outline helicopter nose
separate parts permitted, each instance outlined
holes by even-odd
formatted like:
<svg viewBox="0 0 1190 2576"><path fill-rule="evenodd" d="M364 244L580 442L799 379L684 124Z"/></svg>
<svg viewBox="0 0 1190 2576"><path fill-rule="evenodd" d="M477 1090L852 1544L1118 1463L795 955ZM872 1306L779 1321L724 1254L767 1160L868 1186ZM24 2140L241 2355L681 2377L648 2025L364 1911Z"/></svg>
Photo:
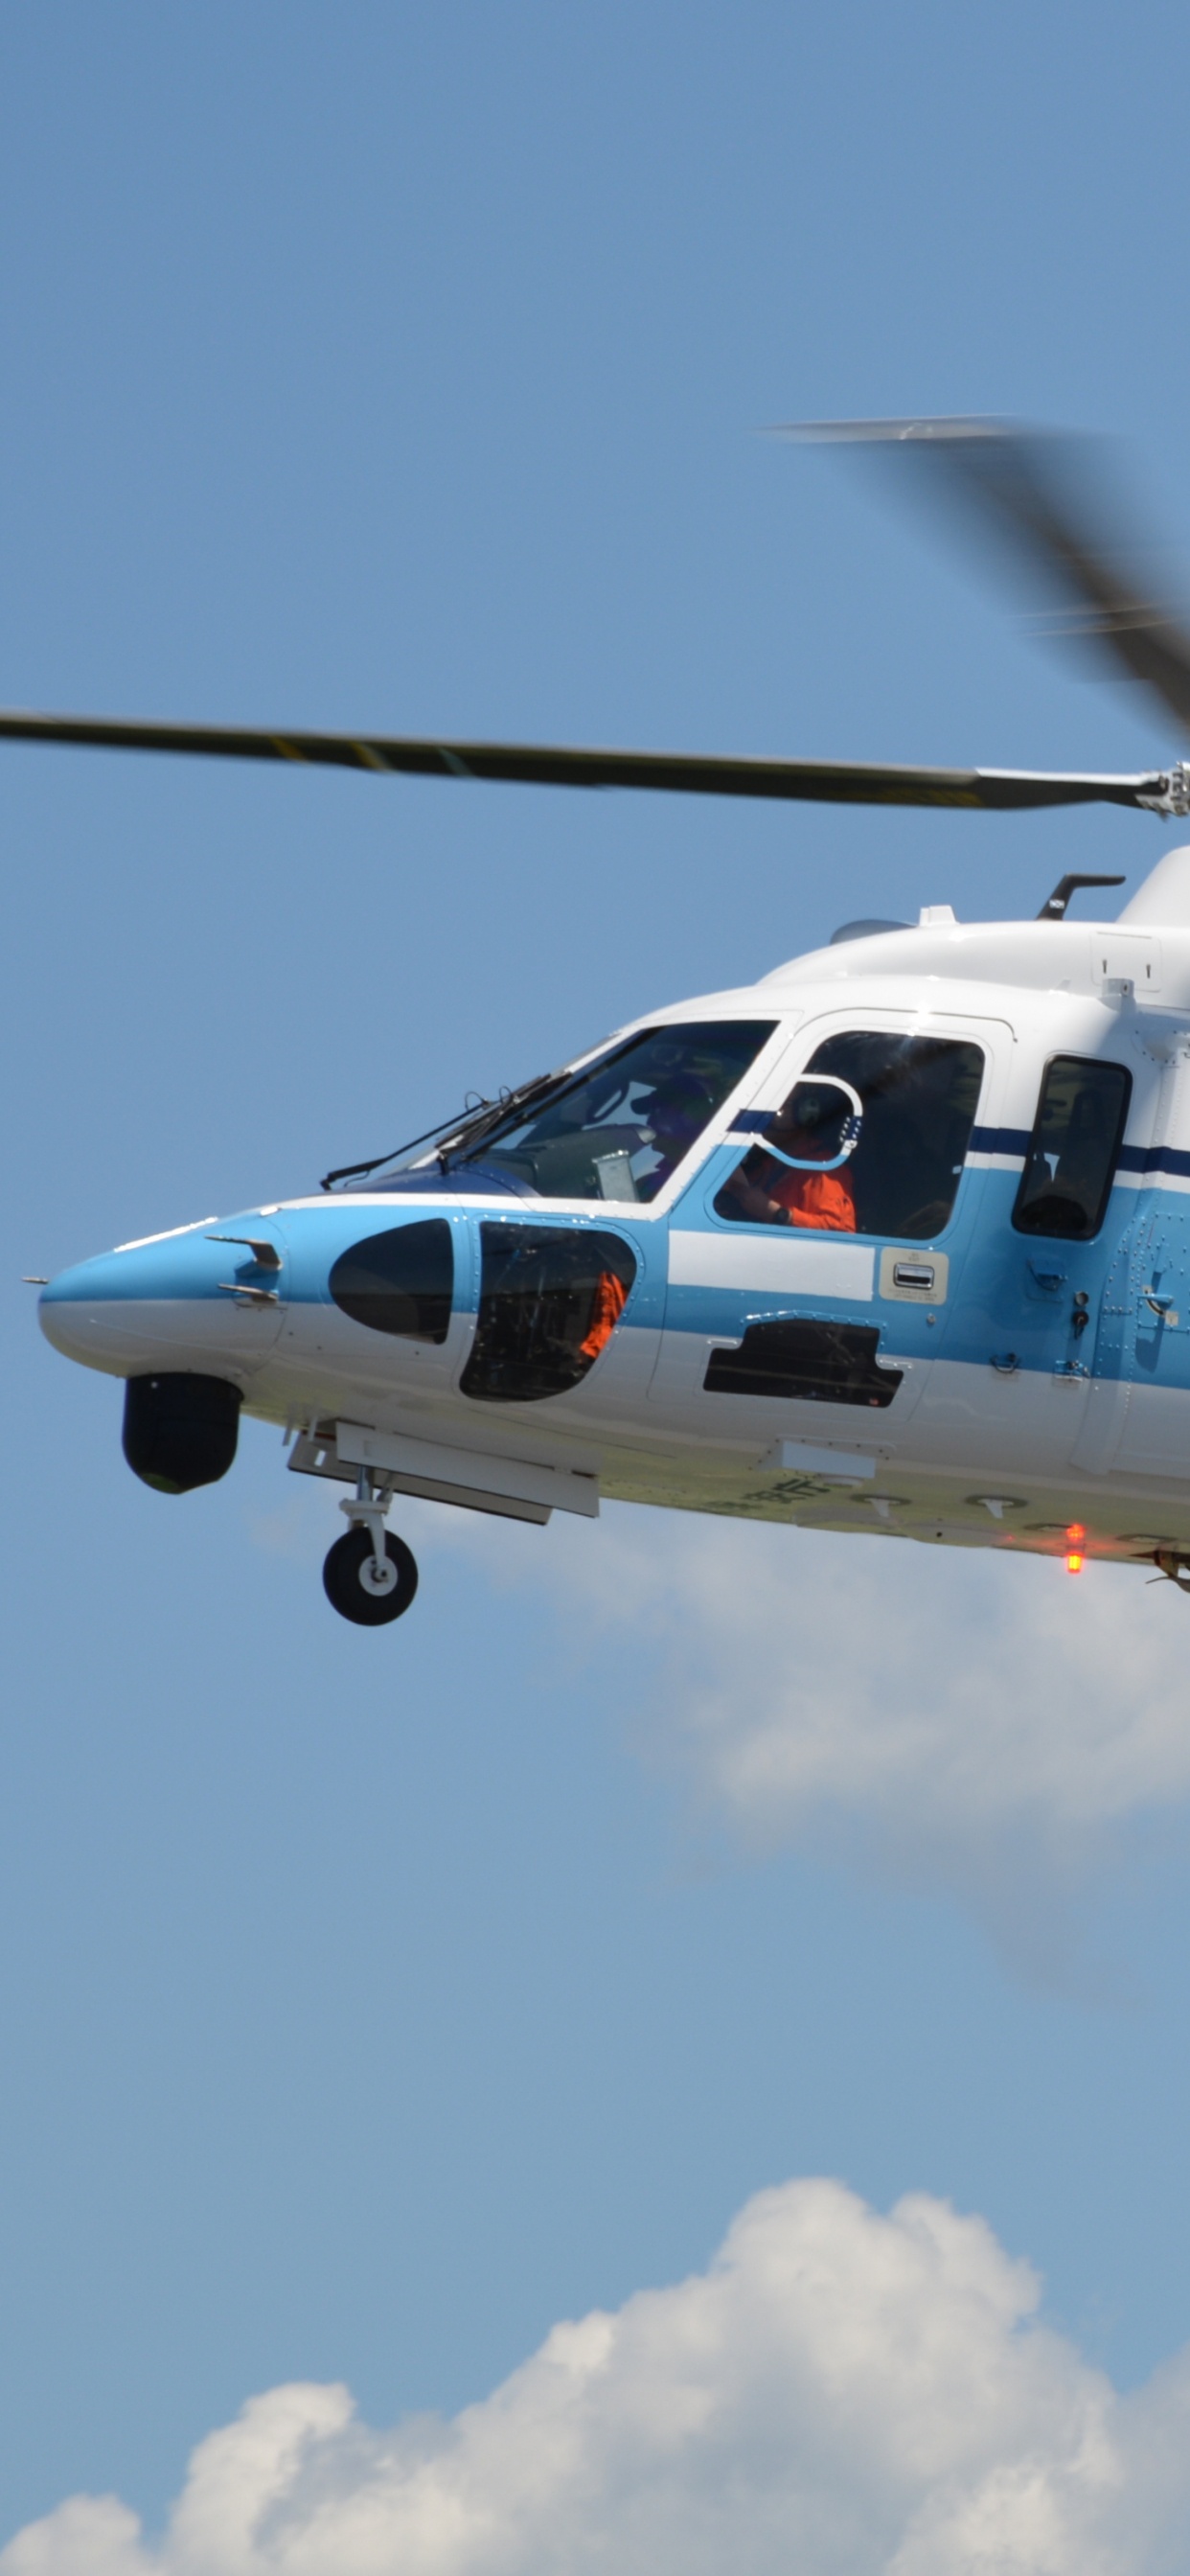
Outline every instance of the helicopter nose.
<svg viewBox="0 0 1190 2576"><path fill-rule="evenodd" d="M219 1221L210 1219L166 1237L126 1246L67 1268L48 1283L39 1299L39 1322L47 1340L65 1357L121 1378L158 1368L246 1372L267 1354L281 1323L281 1253L275 1230L255 1218L252 1234L266 1238L253 1244L213 1240ZM268 1252L268 1264L255 1257Z"/></svg>
<svg viewBox="0 0 1190 2576"><path fill-rule="evenodd" d="M160 1337L204 1296L208 1268L200 1235L189 1234L165 1244L135 1245L86 1260L58 1274L43 1291L39 1303L39 1321L48 1341L65 1356L89 1366L123 1375L142 1365L151 1365Z"/></svg>

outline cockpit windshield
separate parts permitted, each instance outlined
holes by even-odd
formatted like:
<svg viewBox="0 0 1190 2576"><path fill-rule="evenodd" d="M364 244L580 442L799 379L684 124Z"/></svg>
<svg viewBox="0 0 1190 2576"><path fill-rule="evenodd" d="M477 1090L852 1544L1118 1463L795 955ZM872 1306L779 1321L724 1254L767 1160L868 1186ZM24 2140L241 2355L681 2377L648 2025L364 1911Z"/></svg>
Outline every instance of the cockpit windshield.
<svg viewBox="0 0 1190 2576"><path fill-rule="evenodd" d="M776 1025L771 1019L680 1024L642 1031L579 1070L527 1087L525 1093L484 1109L413 1167L460 1174L467 1170L501 1175L516 1188L543 1197L648 1202L655 1197L750 1067Z"/></svg>

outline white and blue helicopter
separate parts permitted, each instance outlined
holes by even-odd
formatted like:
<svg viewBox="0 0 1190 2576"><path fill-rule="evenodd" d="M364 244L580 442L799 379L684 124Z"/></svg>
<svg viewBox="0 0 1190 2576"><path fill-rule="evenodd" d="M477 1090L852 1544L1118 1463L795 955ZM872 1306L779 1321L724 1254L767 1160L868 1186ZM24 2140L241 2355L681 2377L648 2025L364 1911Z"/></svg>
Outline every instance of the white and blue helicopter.
<svg viewBox="0 0 1190 2576"><path fill-rule="evenodd" d="M232 1466L242 1411L283 1429L292 1469L349 1486L323 1577L333 1607L361 1626L399 1618L418 1585L411 1550L385 1527L393 1497L416 1496L542 1525L555 1509L594 1517L601 1498L956 1545L1150 1564L1190 1589L1190 847L1168 851L1114 922L1068 919L1070 894L1122 878L1067 874L1034 921L959 923L948 906L927 907L917 924L849 922L824 949L777 966L751 986L662 1007L554 1073L451 1120L390 1157L330 1173L312 1194L145 1237L39 1282L41 1328L59 1352L124 1381L124 1452L137 1475L171 1496L214 1482ZM871 767L239 730L13 714L0 717L8 738L340 765L380 772L781 798L1006 810L1105 801L1172 818L1190 814L1190 770L1103 776ZM1082 521L1045 442L982 422L843 424L830 434L913 449L1046 567L1115 659L1190 727L1190 636Z"/></svg>

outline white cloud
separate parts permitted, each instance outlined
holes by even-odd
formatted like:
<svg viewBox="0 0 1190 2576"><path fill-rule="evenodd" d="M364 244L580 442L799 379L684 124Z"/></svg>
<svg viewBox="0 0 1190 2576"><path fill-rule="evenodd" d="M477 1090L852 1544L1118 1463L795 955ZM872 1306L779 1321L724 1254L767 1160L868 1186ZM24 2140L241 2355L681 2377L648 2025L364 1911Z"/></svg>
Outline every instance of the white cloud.
<svg viewBox="0 0 1190 2576"><path fill-rule="evenodd" d="M1190 1646L1190 1609L1171 1583L1149 1586L1141 1570L1098 1565L1071 1579L1059 1561L802 1531L612 1507L599 1527L553 1528L531 1560L522 1533L463 1529L457 1514L439 1540L480 1556L497 1581L548 1588L570 1661L615 1656L615 1705L628 1708L638 1741L687 1780L700 1802L746 1840L770 1848L835 1818L861 1824L889 1847L967 1867L973 1848L1044 1845L1048 1861L1077 1858L1113 1823L1190 1798L1190 1739L1184 1678Z"/></svg>
<svg viewBox="0 0 1190 2576"><path fill-rule="evenodd" d="M946 1831L978 1821L1038 1818L1081 1829L1190 1793L1190 1731L1185 1724L1185 1606L1170 1585L1154 1594L1132 1570L1098 1567L1073 1580L1055 1562L734 1526L718 1531L702 1523L662 1549L661 1605L682 1685L677 1726L695 1772L741 1825L766 1835L827 1803L888 1814L890 1799ZM639 1612L651 1586L626 1547L618 1583L632 1565Z"/></svg>
<svg viewBox="0 0 1190 2576"><path fill-rule="evenodd" d="M0 2556L0 2576L571 2576L934 2576L1171 2576L1190 2562L1190 2357L1183 2356L1135 2395L1122 2398L1065 2338L1038 2322L1036 2277L1004 2254L985 2224L918 2195L881 2217L837 2183L811 2180L762 2193L745 2207L706 2273L554 2330L540 2350L491 2397L448 2422L415 2418L388 2435L359 2426L345 2389L300 2384L271 2391L199 2446L164 2540L152 2546L117 2500L76 2498L18 2536Z"/></svg>
<svg viewBox="0 0 1190 2576"><path fill-rule="evenodd" d="M439 1599L478 1581L528 1596L526 1667L536 1680L592 1687L636 1750L678 1785L690 1810L756 1850L812 1841L957 1895L1034 1974L1072 1973L1072 1893L1114 1832L1133 1818L1181 1809L1190 1799L1190 1740L1185 1677L1190 1647L1190 1606L1171 1583L1149 1582L1147 1569L1094 1564L1073 1580L1058 1560L783 1528L613 1505L596 1525L557 1519L542 1533L469 1514L402 1502L393 1513L421 1556L440 1556ZM317 1558L327 1517L309 1512L259 1537ZM428 1586L413 1616L431 1616Z"/></svg>

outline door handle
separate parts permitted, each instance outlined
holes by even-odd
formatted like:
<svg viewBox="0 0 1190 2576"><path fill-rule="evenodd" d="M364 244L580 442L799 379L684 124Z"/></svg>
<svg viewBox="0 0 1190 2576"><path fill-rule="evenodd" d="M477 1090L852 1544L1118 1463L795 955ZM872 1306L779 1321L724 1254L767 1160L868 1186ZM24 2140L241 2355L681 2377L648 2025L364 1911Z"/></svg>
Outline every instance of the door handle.
<svg viewBox="0 0 1190 2576"><path fill-rule="evenodd" d="M1171 1327L1177 1327L1180 1316L1174 1307L1172 1297L1162 1294L1151 1288L1146 1288L1141 1291L1142 1299L1159 1321L1167 1322Z"/></svg>

